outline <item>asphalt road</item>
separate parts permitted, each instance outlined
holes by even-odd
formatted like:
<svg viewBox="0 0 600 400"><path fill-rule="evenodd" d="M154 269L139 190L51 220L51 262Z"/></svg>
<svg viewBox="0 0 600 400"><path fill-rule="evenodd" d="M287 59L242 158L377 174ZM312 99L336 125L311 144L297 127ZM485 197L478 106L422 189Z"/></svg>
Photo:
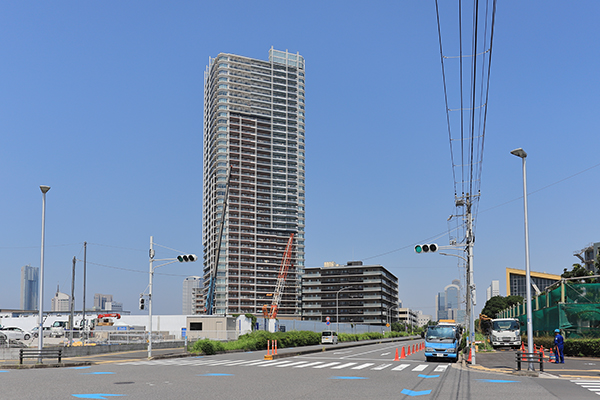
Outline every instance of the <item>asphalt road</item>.
<svg viewBox="0 0 600 400"><path fill-rule="evenodd" d="M357 347L327 346L329 351L265 361L265 352L232 353L212 356L148 360L124 357L106 359L100 364L85 367L18 370L0 370L0 399L25 398L48 399L89 398L95 399L121 397L132 399L319 399L338 400L361 399L407 399L415 397L426 399L565 399L589 399L598 397L594 390L596 386L571 379L536 378L478 371L455 364L436 362L425 362L422 350L399 361L393 361L396 349L407 343L412 345L418 341L402 343L384 343Z"/></svg>

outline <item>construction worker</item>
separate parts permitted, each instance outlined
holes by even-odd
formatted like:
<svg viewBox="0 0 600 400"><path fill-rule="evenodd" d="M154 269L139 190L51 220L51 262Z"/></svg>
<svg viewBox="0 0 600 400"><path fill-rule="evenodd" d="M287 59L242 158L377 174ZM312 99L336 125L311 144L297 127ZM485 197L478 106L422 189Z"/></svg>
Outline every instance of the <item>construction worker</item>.
<svg viewBox="0 0 600 400"><path fill-rule="evenodd" d="M564 339L562 335L561 336L560 331L559 329L555 329L555 336L554 340L555 348L555 362L558 363L564 363Z"/></svg>

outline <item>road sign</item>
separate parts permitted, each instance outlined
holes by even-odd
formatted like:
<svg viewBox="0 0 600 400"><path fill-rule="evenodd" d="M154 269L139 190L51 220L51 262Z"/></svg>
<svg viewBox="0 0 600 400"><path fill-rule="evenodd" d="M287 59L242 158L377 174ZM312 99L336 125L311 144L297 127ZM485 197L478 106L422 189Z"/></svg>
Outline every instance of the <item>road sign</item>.
<svg viewBox="0 0 600 400"><path fill-rule="evenodd" d="M326 321L329 322L330 321L330 317L328 317L330 316L326 317Z"/></svg>
<svg viewBox="0 0 600 400"><path fill-rule="evenodd" d="M330 325L330 321L328 321L327 320L326 325Z"/></svg>

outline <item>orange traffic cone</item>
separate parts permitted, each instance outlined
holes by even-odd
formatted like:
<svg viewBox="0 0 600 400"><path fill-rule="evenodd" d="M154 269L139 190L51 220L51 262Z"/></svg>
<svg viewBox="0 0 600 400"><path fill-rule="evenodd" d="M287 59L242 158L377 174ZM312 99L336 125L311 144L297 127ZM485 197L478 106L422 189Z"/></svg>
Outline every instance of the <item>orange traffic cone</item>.
<svg viewBox="0 0 600 400"><path fill-rule="evenodd" d="M471 363L472 361L472 348L470 348L469 351L469 355L467 361L467 362Z"/></svg>
<svg viewBox="0 0 600 400"><path fill-rule="evenodd" d="M277 340L275 340L274 343L274 353L272 354L277 355Z"/></svg>
<svg viewBox="0 0 600 400"><path fill-rule="evenodd" d="M396 348L395 356L394 361L399 361L398 349Z"/></svg>
<svg viewBox="0 0 600 400"><path fill-rule="evenodd" d="M521 352L524 353L525 351L524 344L522 341Z"/></svg>
<svg viewBox="0 0 600 400"><path fill-rule="evenodd" d="M534 344L534 353L537 353L537 347L535 343Z"/></svg>
<svg viewBox="0 0 600 400"><path fill-rule="evenodd" d="M406 357L405 353L405 349L403 346L401 350L401 354L400 358L402 359L405 359Z"/></svg>
<svg viewBox="0 0 600 400"><path fill-rule="evenodd" d="M411 345L407 346L407 356L410 356L411 354L411 350L410 346Z"/></svg>
<svg viewBox="0 0 600 400"><path fill-rule="evenodd" d="M425 343L423 342L421 342L421 350L424 350L425 346Z"/></svg>
<svg viewBox="0 0 600 400"><path fill-rule="evenodd" d="M543 346L540 347L541 357L541 362L544 362L545 354L544 355L544 350Z"/></svg>

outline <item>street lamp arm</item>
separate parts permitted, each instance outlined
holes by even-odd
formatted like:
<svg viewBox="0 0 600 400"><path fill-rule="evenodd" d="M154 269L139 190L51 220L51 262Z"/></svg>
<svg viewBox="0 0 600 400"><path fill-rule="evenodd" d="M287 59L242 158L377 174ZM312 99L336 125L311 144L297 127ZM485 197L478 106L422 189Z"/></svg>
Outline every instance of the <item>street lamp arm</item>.
<svg viewBox="0 0 600 400"><path fill-rule="evenodd" d="M156 266L153 267L153 271L158 268L164 266L174 263L178 261L175 257L175 259L170 258L172 259L157 259L152 261L163 261L172 260L168 262L160 265Z"/></svg>
<svg viewBox="0 0 600 400"><path fill-rule="evenodd" d="M468 260L464 257L459 255L447 253L443 253L441 252L438 254L446 256L452 256L457 257L462 259L463 261L468 262Z"/></svg>

